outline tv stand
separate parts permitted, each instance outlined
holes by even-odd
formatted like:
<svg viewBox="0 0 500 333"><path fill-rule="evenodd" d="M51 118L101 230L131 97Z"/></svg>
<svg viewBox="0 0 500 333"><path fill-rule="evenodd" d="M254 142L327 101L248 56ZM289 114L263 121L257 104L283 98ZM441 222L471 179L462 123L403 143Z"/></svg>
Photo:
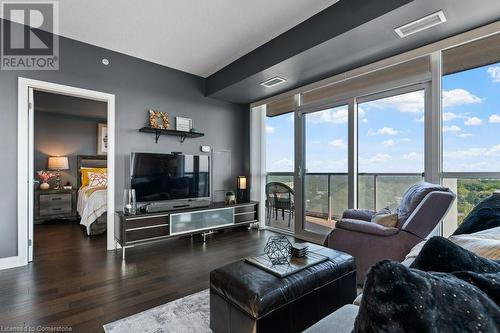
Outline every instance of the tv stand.
<svg viewBox="0 0 500 333"><path fill-rule="evenodd" d="M201 234L204 240L206 235L215 231L236 227L247 226L259 222L258 202L249 202L232 205L226 205L222 202L208 204L208 207L202 207L182 209L175 209L166 211L151 213L142 213L126 216L122 212L118 212L119 218L115 219L115 239L123 247L123 258L125 258L126 249L140 245L175 237L194 235Z"/></svg>

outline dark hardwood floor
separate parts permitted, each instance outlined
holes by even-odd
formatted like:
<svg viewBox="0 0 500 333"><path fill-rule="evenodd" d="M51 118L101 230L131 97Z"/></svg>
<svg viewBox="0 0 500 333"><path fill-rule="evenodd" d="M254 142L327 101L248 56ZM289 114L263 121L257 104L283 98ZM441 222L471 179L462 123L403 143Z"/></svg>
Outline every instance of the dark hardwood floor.
<svg viewBox="0 0 500 333"><path fill-rule="evenodd" d="M222 232L209 236L206 243L202 243L200 238L180 238L128 249L126 261L122 261L121 251L106 251L106 236L86 237L82 227L75 223L42 224L35 227L35 261L25 267L0 271L0 326L72 326L72 332L103 332L102 325L202 290L209 287L209 273L212 269L248 256L262 253L266 240L273 232L241 229Z"/></svg>

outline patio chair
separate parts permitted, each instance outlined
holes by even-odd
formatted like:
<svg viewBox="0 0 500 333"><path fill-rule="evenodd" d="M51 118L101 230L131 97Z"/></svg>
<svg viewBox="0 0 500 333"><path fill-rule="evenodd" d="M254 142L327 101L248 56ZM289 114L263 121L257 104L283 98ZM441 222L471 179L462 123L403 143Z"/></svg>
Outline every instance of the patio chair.
<svg viewBox="0 0 500 333"><path fill-rule="evenodd" d="M293 217L294 211L294 191L287 185L283 183L279 182L271 182L266 185L266 213L270 224L270 220L273 214L273 212L277 220L279 211L281 210L281 215L284 222L285 219L285 213L288 213L288 227L290 227L291 221Z"/></svg>
<svg viewBox="0 0 500 333"><path fill-rule="evenodd" d="M443 219L446 215L455 199L455 194L449 189L440 185L421 182L410 187L404 194L397 210L398 218L398 223L396 227L386 227L370 221L376 212L364 209L350 209L345 211L341 219L337 222L335 227L327 237L324 245L350 254L355 257L357 268L357 283L362 283L369 268L378 261L385 259L389 259L401 262L414 246L426 238Z"/></svg>

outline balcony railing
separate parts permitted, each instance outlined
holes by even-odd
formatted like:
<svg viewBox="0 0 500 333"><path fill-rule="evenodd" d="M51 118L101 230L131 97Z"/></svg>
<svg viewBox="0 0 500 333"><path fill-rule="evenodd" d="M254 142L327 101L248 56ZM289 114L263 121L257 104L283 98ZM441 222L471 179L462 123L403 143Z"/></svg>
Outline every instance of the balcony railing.
<svg viewBox="0 0 500 333"><path fill-rule="evenodd" d="M347 183L348 177L348 173L307 173L305 177L305 183L306 215L332 220L340 217L343 211L348 208L348 187ZM378 210L387 206L394 208L398 206L402 195L407 188L423 179L423 175L418 173L358 173L358 207L367 209ZM293 173L279 172L267 173L267 183L272 182L281 182L287 184L293 189Z"/></svg>
<svg viewBox="0 0 500 333"><path fill-rule="evenodd" d="M347 173L307 173L305 178L306 216L330 220L338 219L344 210L348 208L348 200ZM358 177L358 208L377 210L388 206L393 209L398 206L402 195L407 188L423 179L423 174L413 173L360 173ZM457 194L457 199L443 222L443 236L450 236L462 221L479 202L489 196L496 190L500 190L500 178L478 177L469 178L443 178L442 183ZM267 173L267 182L275 181L285 183L293 189L293 173L279 172Z"/></svg>

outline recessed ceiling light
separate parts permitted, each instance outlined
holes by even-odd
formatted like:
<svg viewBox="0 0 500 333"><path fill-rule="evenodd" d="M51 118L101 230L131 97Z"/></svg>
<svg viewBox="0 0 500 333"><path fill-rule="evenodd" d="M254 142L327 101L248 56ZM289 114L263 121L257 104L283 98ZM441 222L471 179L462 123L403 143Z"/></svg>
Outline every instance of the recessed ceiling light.
<svg viewBox="0 0 500 333"><path fill-rule="evenodd" d="M102 64L106 66L110 64L108 63L110 63L108 59L104 58L102 60Z"/></svg>
<svg viewBox="0 0 500 333"><path fill-rule="evenodd" d="M285 79L278 76L271 78L259 84L268 88L273 87L282 83L286 82L286 79Z"/></svg>
<svg viewBox="0 0 500 333"><path fill-rule="evenodd" d="M404 25L395 29L395 32L402 38L406 37L421 31L425 30L443 23L448 22L442 10L424 17Z"/></svg>

